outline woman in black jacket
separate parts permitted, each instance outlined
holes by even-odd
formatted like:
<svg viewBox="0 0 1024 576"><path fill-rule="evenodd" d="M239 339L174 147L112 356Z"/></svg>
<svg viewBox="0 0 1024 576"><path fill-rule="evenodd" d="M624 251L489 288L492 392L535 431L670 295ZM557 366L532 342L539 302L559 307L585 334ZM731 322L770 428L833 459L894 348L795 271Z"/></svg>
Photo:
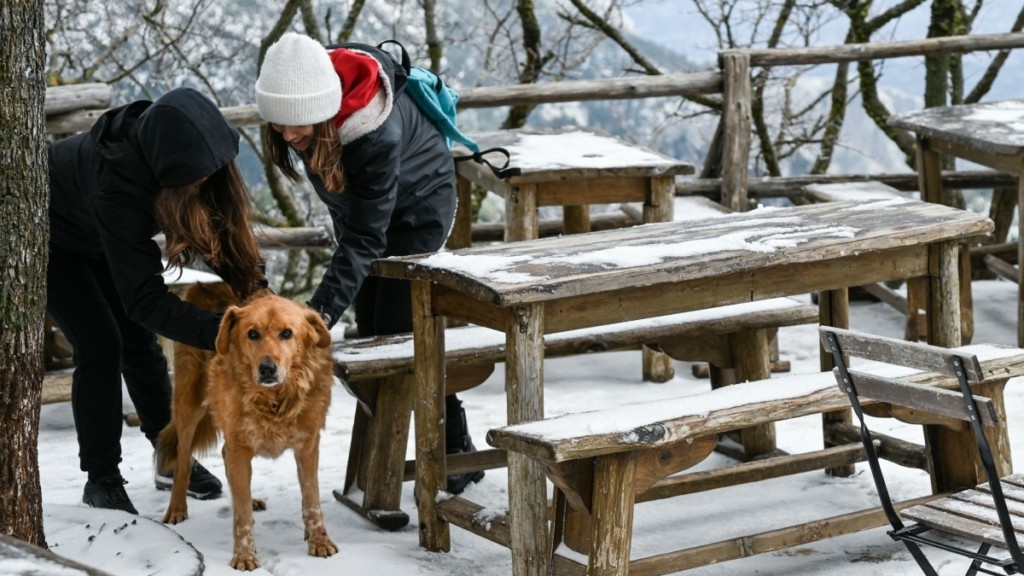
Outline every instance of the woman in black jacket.
<svg viewBox="0 0 1024 576"><path fill-rule="evenodd" d="M273 162L294 182L300 175L292 150L297 153L319 198L327 205L334 227L338 246L324 277L308 303L332 326L349 305L353 305L360 337L412 331L411 295L409 282L369 276L371 262L376 258L435 252L443 246L454 220L456 201L454 162L444 137L403 90L406 73L388 54L369 45L351 44L329 51L309 37L289 32L268 49L256 85L257 106L267 124L266 135ZM447 399L446 437L448 453L474 451L459 398L451 394ZM449 477L448 490L456 494L483 477L483 471Z"/></svg>
<svg viewBox="0 0 1024 576"><path fill-rule="evenodd" d="M82 470L89 473L82 500L88 505L136 512L124 488L118 464L121 460L122 378L141 421L141 431L153 443L170 418L171 394L167 363L154 334L193 346L213 350L221 316L179 300L166 286L161 272L202 258L244 299L263 281L259 248L250 228L249 196L235 161L240 136L211 101L193 89L175 89L155 101L138 101L104 113L90 131L54 142L49 148L50 226L47 310L73 346L75 366L71 396ZM195 461L189 486L190 494L204 499L221 493L221 482ZM167 265L161 262L161 250L152 237L162 230L166 240ZM156 488L170 489L172 478L155 471Z"/></svg>

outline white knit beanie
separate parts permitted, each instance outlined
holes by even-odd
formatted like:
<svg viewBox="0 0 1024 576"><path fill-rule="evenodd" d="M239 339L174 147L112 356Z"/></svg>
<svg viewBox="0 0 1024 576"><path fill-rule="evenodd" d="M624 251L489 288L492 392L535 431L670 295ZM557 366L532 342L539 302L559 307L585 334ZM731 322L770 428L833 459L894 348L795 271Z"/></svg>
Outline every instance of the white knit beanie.
<svg viewBox="0 0 1024 576"><path fill-rule="evenodd" d="M330 58L322 45L308 36L290 32L285 34L267 50L256 84L256 101L260 115L266 122L287 126L301 126L315 124L334 117L340 110L342 95L341 84Z"/></svg>

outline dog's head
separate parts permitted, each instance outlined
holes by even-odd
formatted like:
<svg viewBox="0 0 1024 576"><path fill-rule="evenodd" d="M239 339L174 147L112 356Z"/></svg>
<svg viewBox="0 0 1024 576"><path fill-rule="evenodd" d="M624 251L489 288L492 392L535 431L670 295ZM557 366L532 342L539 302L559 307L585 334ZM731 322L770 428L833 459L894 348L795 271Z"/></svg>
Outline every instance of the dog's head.
<svg viewBox="0 0 1024 576"><path fill-rule="evenodd" d="M331 343L331 337L326 325L319 314L285 298L268 295L251 300L243 306L232 306L227 309L222 319L216 342L216 352L222 356L230 354L240 360L244 360L251 369L254 382L262 386L271 387L283 383L293 367L298 368L297 364L309 360L307 350L328 348Z"/></svg>

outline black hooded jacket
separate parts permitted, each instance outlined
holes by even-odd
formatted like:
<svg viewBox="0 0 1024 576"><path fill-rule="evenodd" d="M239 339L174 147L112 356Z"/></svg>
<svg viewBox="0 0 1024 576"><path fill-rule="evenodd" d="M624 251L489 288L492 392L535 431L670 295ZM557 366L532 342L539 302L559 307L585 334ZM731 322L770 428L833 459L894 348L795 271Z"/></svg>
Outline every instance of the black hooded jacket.
<svg viewBox="0 0 1024 576"><path fill-rule="evenodd" d="M193 346L213 350L221 316L181 301L168 291L162 277L161 250L152 237L160 231L152 208L160 188L190 184L210 175L238 156L239 135L210 100L191 88L176 88L153 102L139 101L108 111L100 117L90 131L54 142L49 149L51 244L90 257L104 257L108 263L119 294L129 317L143 326L170 339Z"/></svg>
<svg viewBox="0 0 1024 576"><path fill-rule="evenodd" d="M387 256L433 252L441 248L452 226L456 207L454 187L455 169L445 138L403 90L406 80L405 70L386 52L365 44L347 43L339 46L370 55L381 64L381 77L393 99L391 111L381 124L343 145L342 162L346 183L344 191L339 194L328 191L319 176L307 166L307 174L319 197L328 207L333 223L338 245L322 281L310 301L311 307L329 314L333 325L351 303L370 271L372 260Z"/></svg>

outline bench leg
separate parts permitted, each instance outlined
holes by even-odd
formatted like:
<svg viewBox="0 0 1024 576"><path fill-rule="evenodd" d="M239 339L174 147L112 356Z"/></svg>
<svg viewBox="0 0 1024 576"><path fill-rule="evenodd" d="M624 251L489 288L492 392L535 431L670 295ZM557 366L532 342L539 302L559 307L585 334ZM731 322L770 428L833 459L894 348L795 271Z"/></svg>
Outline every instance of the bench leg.
<svg viewBox="0 0 1024 576"><path fill-rule="evenodd" d="M770 350L767 330L763 329L739 331L729 336L729 346L740 381L758 381L770 378ZM739 437L747 458L768 454L776 450L776 438L774 424L764 424L740 430Z"/></svg>
<svg viewBox="0 0 1024 576"><path fill-rule="evenodd" d="M629 571L634 503L634 484L636 469L635 453L628 452L596 458L594 469L594 485L592 497L591 543L588 561L588 576L627 576Z"/></svg>
<svg viewBox="0 0 1024 576"><path fill-rule="evenodd" d="M663 352L652 349L645 345L641 345L642 355L642 379L649 382L662 383L670 381L674 376L674 362L672 358Z"/></svg>
<svg viewBox="0 0 1024 576"><path fill-rule="evenodd" d="M849 328L849 304L848 291L846 288L819 293L819 323L823 325L844 328ZM853 426L853 420L852 409L846 409L822 414L823 444L825 448L835 447L834 443L829 441L827 431L835 424ZM827 474L838 477L851 477L856 470L853 464L830 468L826 470ZM822 372L829 372L835 367L831 353L821 348L820 353L820 367Z"/></svg>
<svg viewBox="0 0 1024 576"><path fill-rule="evenodd" d="M408 524L409 516L400 509L401 495L413 402L412 393L414 383L411 374L383 378L376 397L374 416L370 417L358 406L356 410L345 488L341 494L334 492L337 499L354 509L372 522L387 530L399 530ZM353 484L363 491L362 503L352 500L350 495Z"/></svg>

